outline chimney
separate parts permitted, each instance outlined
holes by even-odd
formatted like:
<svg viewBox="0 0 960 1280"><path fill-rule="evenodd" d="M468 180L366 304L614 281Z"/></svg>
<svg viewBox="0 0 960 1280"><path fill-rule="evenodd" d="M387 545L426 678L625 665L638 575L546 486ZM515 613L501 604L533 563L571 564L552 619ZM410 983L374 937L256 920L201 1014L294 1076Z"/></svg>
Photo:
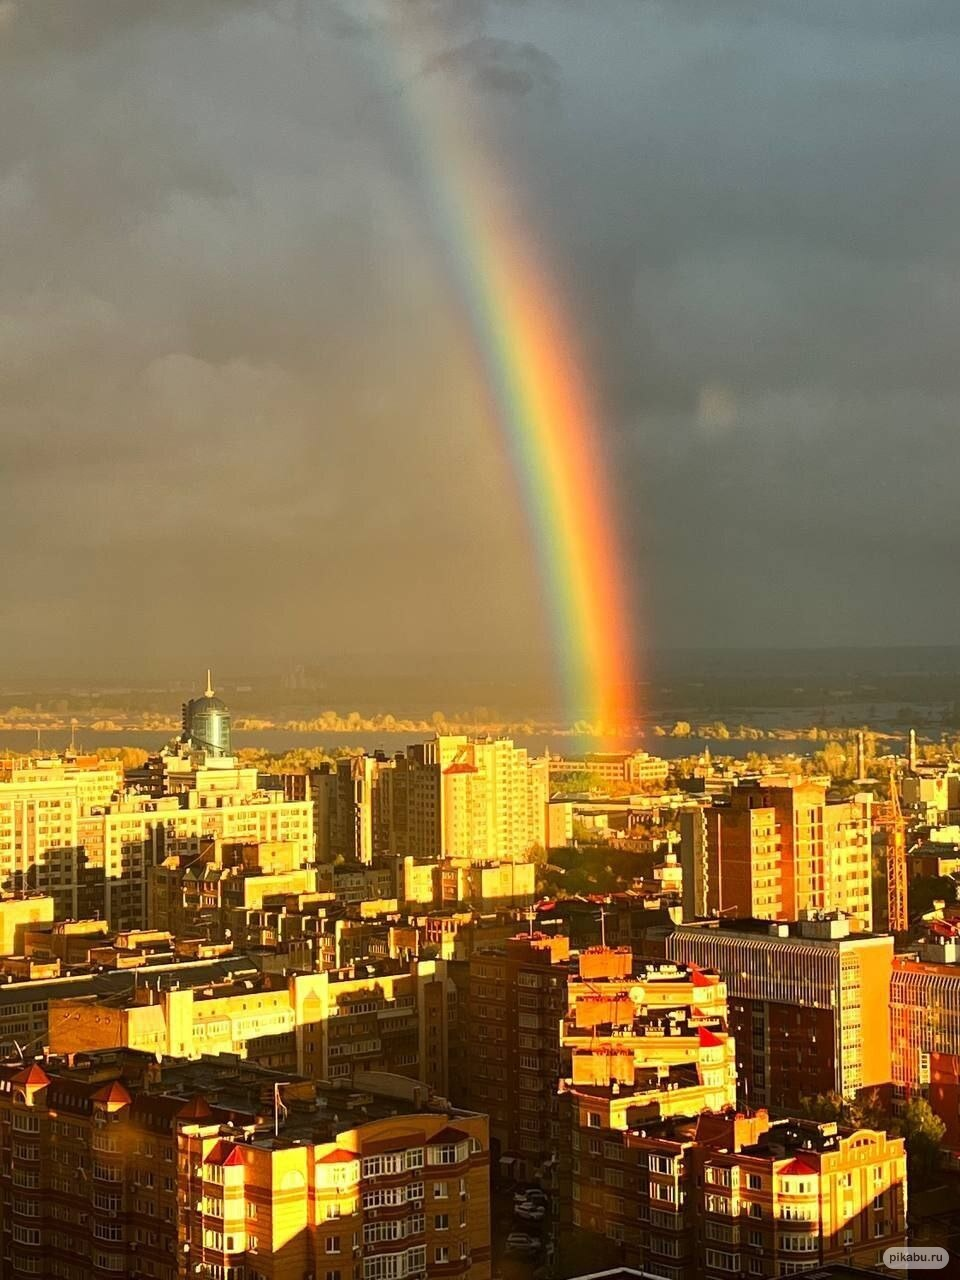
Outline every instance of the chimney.
<svg viewBox="0 0 960 1280"><path fill-rule="evenodd" d="M862 782L866 777L865 748L865 739L863 731L859 731L857 735L857 780Z"/></svg>
<svg viewBox="0 0 960 1280"><path fill-rule="evenodd" d="M908 745L908 767L911 773L915 773L917 768L918 759L917 744L917 734L915 729L911 728L909 732Z"/></svg>

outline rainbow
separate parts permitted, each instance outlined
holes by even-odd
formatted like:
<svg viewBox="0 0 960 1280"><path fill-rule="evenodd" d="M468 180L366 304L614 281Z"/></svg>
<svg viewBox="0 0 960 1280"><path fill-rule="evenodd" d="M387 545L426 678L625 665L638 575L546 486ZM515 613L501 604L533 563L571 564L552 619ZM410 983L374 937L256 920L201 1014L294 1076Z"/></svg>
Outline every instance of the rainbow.
<svg viewBox="0 0 960 1280"><path fill-rule="evenodd" d="M431 220L445 247L447 265L468 320L475 362L519 483L537 551L568 715L585 732L608 738L636 731L634 662L630 605L614 512L616 503L605 467L597 415L557 289L543 267L530 236L498 198L502 178L487 164L479 137L466 134L458 106L420 76L406 84L421 171L430 197Z"/></svg>

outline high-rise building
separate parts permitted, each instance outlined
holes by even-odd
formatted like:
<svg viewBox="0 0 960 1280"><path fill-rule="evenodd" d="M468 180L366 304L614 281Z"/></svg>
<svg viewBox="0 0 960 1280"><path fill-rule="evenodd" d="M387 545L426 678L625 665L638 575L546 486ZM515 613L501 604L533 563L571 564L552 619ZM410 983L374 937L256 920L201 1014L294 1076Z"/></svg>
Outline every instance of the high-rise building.
<svg viewBox="0 0 960 1280"><path fill-rule="evenodd" d="M297 846L300 863L314 858L312 800L288 801L282 791L263 788L255 769L241 767L230 756L208 756L184 746L159 757L147 790L125 789L122 764L84 757L39 761L8 761L0 765L0 892L39 892L53 897L57 918L106 917L116 929L143 928L147 922L147 887L151 868L168 855L198 856L202 840L214 838L247 843L289 841Z"/></svg>
<svg viewBox="0 0 960 1280"><path fill-rule="evenodd" d="M550 1178L561 1139L557 1084L560 1077L560 1024L567 1007L567 976L570 962L568 939L536 934L511 938L502 950L476 950L469 959L469 994L466 1008L461 1010L468 1039L462 1099L465 1104L489 1115L491 1139L499 1153L501 1164L515 1179Z"/></svg>
<svg viewBox="0 0 960 1280"><path fill-rule="evenodd" d="M231 718L225 703L215 695L212 685L210 672L208 670L206 690L201 697L191 699L183 705L181 741L191 749L212 757L228 757L232 755Z"/></svg>
<svg viewBox="0 0 960 1280"><path fill-rule="evenodd" d="M803 1098L833 1092L850 1098L863 1089L887 1085L891 1077L889 992L894 940L888 935L851 934L846 920L827 918L795 924L725 920L679 925L666 940L667 955L677 963L701 966L719 973L725 982L729 1003L729 1024L736 1041L740 1100L747 1106L799 1107Z"/></svg>
<svg viewBox="0 0 960 1280"><path fill-rule="evenodd" d="M732 789L728 803L718 802L705 809L699 823L696 815L686 820L682 833L681 853L684 873L684 901L697 917L725 915L774 920L796 920L805 911L842 912L859 921L866 930L872 927L871 796L865 792L845 801L828 800L826 784L814 780L763 778L741 782Z"/></svg>
<svg viewBox="0 0 960 1280"><path fill-rule="evenodd" d="M81 819L99 806L110 804L123 790L123 768L119 762L106 762L94 757L75 756L62 759L38 760L7 760L0 763L0 892L38 891L53 896L57 915L77 915L76 886L84 865L80 827Z"/></svg>
<svg viewBox="0 0 960 1280"><path fill-rule="evenodd" d="M284 845L292 847L295 866L303 865L313 859L313 809L311 800L287 801L281 791L267 791L259 787L255 770L229 770L200 766L183 775L171 775L170 794L160 798L134 795L94 810L77 824L84 855L83 872L68 889L73 899L57 914L90 916L100 912L117 928L143 927L148 917L148 889L152 869L168 858L201 862L204 847L217 843L255 846Z"/></svg>
<svg viewBox="0 0 960 1280"><path fill-rule="evenodd" d="M918 956L895 956L890 989L890 1015L892 1023L892 1072L897 1102L922 1096L946 1125L942 1144L953 1153L960 1153L960 923L937 921L929 939L920 945Z"/></svg>
<svg viewBox="0 0 960 1280"><path fill-rule="evenodd" d="M396 1280L404 1276L488 1280L490 1273L489 1155L485 1117L453 1109L421 1084L388 1075L355 1076L352 1089L327 1088L234 1061L166 1062L115 1051L0 1067L0 1124L8 1139L0 1145L0 1215L7 1230L2 1275L81 1280L110 1275L150 1280L295 1280L322 1275L331 1280Z"/></svg>
<svg viewBox="0 0 960 1280"><path fill-rule="evenodd" d="M333 796L328 820L330 824L329 855L368 864L389 854L390 823L385 804L386 796L381 784L381 774L395 768L395 761L379 754L357 754L338 760L333 771Z"/></svg>
<svg viewBox="0 0 960 1280"><path fill-rule="evenodd" d="M443 735L412 747L396 759L394 774L388 779L390 820L388 842L391 853L427 860L449 857L488 862L525 859L534 849L546 847L549 791L547 761L531 759L525 748L516 747L511 739L475 738L462 735Z"/></svg>
<svg viewBox="0 0 960 1280"><path fill-rule="evenodd" d="M573 1226L625 1243L638 1228L635 1200L624 1193L627 1134L647 1120L731 1107L735 1100L735 1047L726 1025L726 987L715 973L667 962L635 962L631 950L599 947L580 953L578 971L568 979L568 1007L560 1035L566 1060L561 1088L569 1132L569 1183Z"/></svg>

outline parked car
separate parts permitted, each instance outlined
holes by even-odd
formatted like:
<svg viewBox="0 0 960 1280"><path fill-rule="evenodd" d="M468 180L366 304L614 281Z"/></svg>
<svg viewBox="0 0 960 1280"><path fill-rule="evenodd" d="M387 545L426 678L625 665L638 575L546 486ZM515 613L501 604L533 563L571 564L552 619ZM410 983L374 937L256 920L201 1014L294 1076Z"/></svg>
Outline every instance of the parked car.
<svg viewBox="0 0 960 1280"><path fill-rule="evenodd" d="M523 1255L533 1255L540 1252L541 1242L537 1238L524 1233L514 1232L507 1236L506 1245L506 1252Z"/></svg>
<svg viewBox="0 0 960 1280"><path fill-rule="evenodd" d="M528 1202L514 1205L514 1213L516 1217L525 1221L535 1222L539 1222L543 1220L546 1214L546 1210L544 1206L539 1204Z"/></svg>
<svg viewBox="0 0 960 1280"><path fill-rule="evenodd" d="M549 1198L545 1192L540 1188L536 1187L530 1187L515 1193L514 1198L515 1206L524 1203L532 1203L541 1204L546 1207L549 1202Z"/></svg>

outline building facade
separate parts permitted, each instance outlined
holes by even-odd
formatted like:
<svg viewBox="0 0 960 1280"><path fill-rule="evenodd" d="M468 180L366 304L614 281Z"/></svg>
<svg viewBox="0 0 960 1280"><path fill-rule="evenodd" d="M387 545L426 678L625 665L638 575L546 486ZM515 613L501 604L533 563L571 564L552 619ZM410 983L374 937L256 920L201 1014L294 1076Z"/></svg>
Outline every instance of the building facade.
<svg viewBox="0 0 960 1280"><path fill-rule="evenodd" d="M420 1085L390 1076L357 1077L351 1090L321 1089L300 1078L283 1077L245 1064L155 1062L147 1056L113 1052L66 1061L47 1058L29 1065L0 1068L0 1210L4 1239L0 1276L93 1280L128 1277L138 1280L301 1280L312 1275L334 1280L402 1280L406 1277L488 1279L490 1272L489 1158L485 1118L454 1110Z"/></svg>
<svg viewBox="0 0 960 1280"><path fill-rule="evenodd" d="M519 1181L536 1176L549 1181L555 1176L556 1155L562 1139L557 1084L561 1074L560 1025L567 1007L567 979L570 961L568 939L534 934L509 938L502 950L479 949L469 958L469 996L461 1013L468 1039L461 1096L465 1104L490 1116L490 1135L503 1172Z"/></svg>
<svg viewBox="0 0 960 1280"><path fill-rule="evenodd" d="M904 1244L906 1216L905 1154L903 1141L872 1130L852 1130L813 1121L772 1121L763 1110L750 1116L706 1113L692 1118L674 1117L641 1124L626 1135L624 1160L603 1170L605 1179L616 1169L625 1186L635 1186L636 1223L623 1240L625 1257L665 1280L719 1280L733 1276L783 1277L838 1262L868 1267L880 1263L885 1249Z"/></svg>
<svg viewBox="0 0 960 1280"><path fill-rule="evenodd" d="M667 956L679 963L699 965L722 974L728 992L730 1028L736 1039L740 1099L746 1106L798 1107L804 1098L834 1092L848 1098L865 1089L887 1086L891 1076L889 995L893 937L850 934L845 921L826 919L791 925L733 920L678 926L666 941Z"/></svg>
<svg viewBox="0 0 960 1280"><path fill-rule="evenodd" d="M685 888L685 906L698 917L724 915L775 920L797 920L805 911L842 912L859 921L864 929L872 928L871 797L865 792L845 801L828 800L826 784L812 780L788 779L760 779L741 782L732 788L729 801L705 808L701 819L688 818L681 847Z"/></svg>

